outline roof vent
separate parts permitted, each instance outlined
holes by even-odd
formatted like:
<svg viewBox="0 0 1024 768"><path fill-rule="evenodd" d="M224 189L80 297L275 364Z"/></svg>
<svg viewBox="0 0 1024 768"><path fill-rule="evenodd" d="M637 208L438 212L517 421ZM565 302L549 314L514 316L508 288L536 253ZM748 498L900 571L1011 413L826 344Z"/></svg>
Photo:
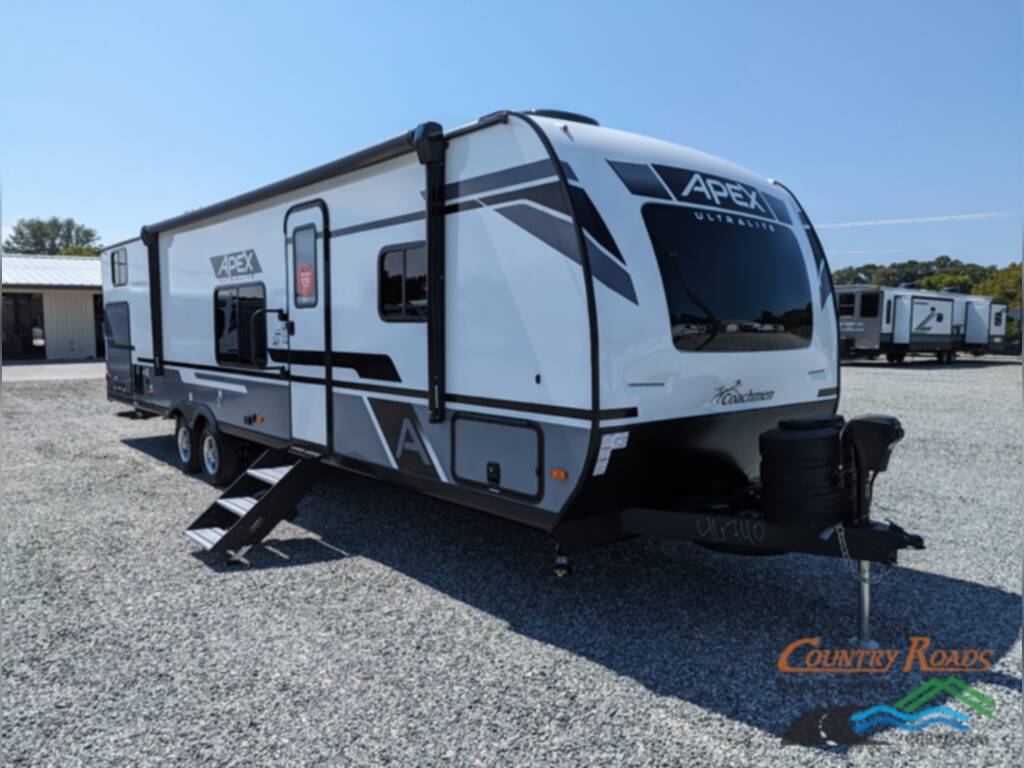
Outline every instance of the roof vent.
<svg viewBox="0 0 1024 768"><path fill-rule="evenodd" d="M576 113L567 111L547 109L533 109L526 112L528 114L590 125L599 126L598 121L590 117Z"/></svg>

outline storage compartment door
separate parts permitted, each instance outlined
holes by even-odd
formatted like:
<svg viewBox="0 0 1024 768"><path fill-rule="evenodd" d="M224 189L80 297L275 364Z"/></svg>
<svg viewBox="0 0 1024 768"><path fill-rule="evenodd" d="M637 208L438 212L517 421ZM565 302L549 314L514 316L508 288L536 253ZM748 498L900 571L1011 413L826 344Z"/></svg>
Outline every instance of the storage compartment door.
<svg viewBox="0 0 1024 768"><path fill-rule="evenodd" d="M904 296L896 296L895 301L893 328L893 342L896 344L909 344L910 340L910 312L911 302L910 297Z"/></svg>
<svg viewBox="0 0 1024 768"><path fill-rule="evenodd" d="M493 492L534 500L542 497L542 433L538 426L530 422L505 420L465 415L460 413L454 417L452 424L453 473L457 482Z"/></svg>
<svg viewBox="0 0 1024 768"><path fill-rule="evenodd" d="M969 345L978 345L988 343L988 326L989 304L981 302L967 302L966 307L966 320L965 343Z"/></svg>

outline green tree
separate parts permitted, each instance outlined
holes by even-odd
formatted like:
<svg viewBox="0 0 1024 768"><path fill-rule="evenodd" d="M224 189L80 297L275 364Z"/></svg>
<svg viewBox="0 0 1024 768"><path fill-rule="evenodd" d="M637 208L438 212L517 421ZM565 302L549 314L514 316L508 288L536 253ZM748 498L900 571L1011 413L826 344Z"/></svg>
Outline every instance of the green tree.
<svg viewBox="0 0 1024 768"><path fill-rule="evenodd" d="M48 219L33 218L27 219L19 219L14 226L10 235L3 243L4 251L10 253L32 253L56 255L66 251L78 253L97 254L100 246L98 234L95 230L77 222L71 218L61 219L55 216Z"/></svg>
<svg viewBox="0 0 1024 768"><path fill-rule="evenodd" d="M1022 264L1017 262L999 270L995 270L991 276L973 286L972 293L982 295L991 296L995 302L1005 304L1010 309L1019 309L1022 304ZM1009 318L1007 325L1007 335L1017 341L1021 339L1021 324Z"/></svg>

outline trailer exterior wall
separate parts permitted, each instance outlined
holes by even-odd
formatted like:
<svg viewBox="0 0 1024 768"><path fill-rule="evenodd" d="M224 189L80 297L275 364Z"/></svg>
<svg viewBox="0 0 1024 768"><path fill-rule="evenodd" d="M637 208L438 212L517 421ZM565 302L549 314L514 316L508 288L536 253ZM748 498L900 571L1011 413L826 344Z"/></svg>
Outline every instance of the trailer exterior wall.
<svg viewBox="0 0 1024 768"><path fill-rule="evenodd" d="M145 229L160 272L155 273L165 371L157 376L154 354L134 354L144 400L166 412L201 413L228 432L269 444L309 438L297 428L296 401L315 404L330 379L328 461L548 529L561 523L640 503L662 504L685 493L743 486L757 479L757 435L784 417L834 413L838 392L835 304L824 256L815 252L796 200L765 179L692 150L579 123L506 113L450 136L446 160L446 282L448 419L432 424L427 413L427 327L413 318L397 323L384 316L378 299L382 260L393 249L414 249L424 238L424 169L410 151L326 178L314 174L306 187L284 183ZM675 215L718 226L770 230L793 245L786 277L806 298L805 337L775 337L784 326L765 320L742 329L726 322L715 332L786 343L753 351L684 351L675 345L666 288L644 209L653 202ZM216 290L262 285L268 350L266 366L225 365L218 357L215 324ZM316 313L296 303L296 231L286 221L289 210L315 203L328 213L316 228ZM663 180L637 193L614 169L615 162L646 168L648 175L687 172L757 204L756 211L736 211L728 200L693 201ZM297 348L298 342L326 316L332 348ZM696 266L709 253L690 254Z"/></svg>

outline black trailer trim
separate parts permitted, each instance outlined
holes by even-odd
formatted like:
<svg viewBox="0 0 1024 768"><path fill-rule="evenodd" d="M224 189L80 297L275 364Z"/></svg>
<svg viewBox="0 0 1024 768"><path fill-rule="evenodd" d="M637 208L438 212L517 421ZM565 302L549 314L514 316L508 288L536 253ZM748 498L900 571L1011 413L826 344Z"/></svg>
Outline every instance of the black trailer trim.
<svg viewBox="0 0 1024 768"><path fill-rule="evenodd" d="M330 354L330 363L332 367L349 368L355 370L360 377L389 381L400 382L401 378L392 359L387 354L335 351ZM273 362L289 364L318 366L323 363L324 355L320 350L285 350L273 348L268 350L270 358Z"/></svg>
<svg viewBox="0 0 1024 768"><path fill-rule="evenodd" d="M836 332L836 403L833 409L833 413L837 413L841 386L841 367L840 358L841 342L839 326L838 301L836 296L834 283L829 262L823 246L810 219L799 200L789 187L777 180L772 180L773 184L788 193L801 214L804 227L815 256L820 252L822 267L820 271L821 286L827 288L828 295L832 296L835 316ZM826 301L827 296L823 296L821 300Z"/></svg>
<svg viewBox="0 0 1024 768"><path fill-rule="evenodd" d="M445 418L446 376L445 319L445 266L446 260L445 231L445 169L446 147L442 128L439 124L431 122L417 126L414 137L418 160L425 167L427 279L427 294L428 420L432 423L442 423Z"/></svg>
<svg viewBox="0 0 1024 768"><path fill-rule="evenodd" d="M202 208L143 227L143 241L147 234L154 235L160 232L181 227L288 193L319 182L384 162L414 151L412 129L388 140L312 169Z"/></svg>
<svg viewBox="0 0 1024 768"><path fill-rule="evenodd" d="M590 409L455 394L450 394L446 397L449 402L468 405L590 421L594 414ZM323 385L326 381L322 378L290 374L286 372L273 373L251 369L239 369L221 366L170 361L166 361L166 365L178 368L185 368L260 378ZM420 400L428 400L428 394L426 390L380 385L369 383L340 380L332 380L332 389L337 390L352 390L414 398ZM605 421L636 418L639 410L635 407L601 410L597 415L599 420ZM153 363L151 358L139 358L140 363Z"/></svg>
<svg viewBox="0 0 1024 768"><path fill-rule="evenodd" d="M682 511L642 508L631 508L621 512L622 532L626 535L647 535L691 540L718 546L740 547L750 551L777 552L794 552L844 558L837 532L810 526L783 526L767 522L753 510L740 510L731 514L722 514L704 510ZM897 550L908 547L924 549L921 537L905 533L899 526L867 522L845 524L844 529L849 558L891 564L897 562Z"/></svg>
<svg viewBox="0 0 1024 768"><path fill-rule="evenodd" d="M164 368L163 349L161 276L159 253L159 238L157 233L148 234L144 226L141 238L147 249L149 296L150 300L151 328L154 374L162 377Z"/></svg>
<svg viewBox="0 0 1024 768"><path fill-rule="evenodd" d="M544 130L526 114L510 111L506 115L518 117L531 127L548 154L550 160L553 164L570 212L580 257L586 295L591 366L591 408L589 414L591 425L587 454L583 464L580 482L576 483L556 517L556 526L572 506L586 484L585 479L591 477L597 458L600 440L599 430L602 417L600 407L600 354L594 282L590 254L568 181L571 176L575 181L575 174L560 159Z"/></svg>

